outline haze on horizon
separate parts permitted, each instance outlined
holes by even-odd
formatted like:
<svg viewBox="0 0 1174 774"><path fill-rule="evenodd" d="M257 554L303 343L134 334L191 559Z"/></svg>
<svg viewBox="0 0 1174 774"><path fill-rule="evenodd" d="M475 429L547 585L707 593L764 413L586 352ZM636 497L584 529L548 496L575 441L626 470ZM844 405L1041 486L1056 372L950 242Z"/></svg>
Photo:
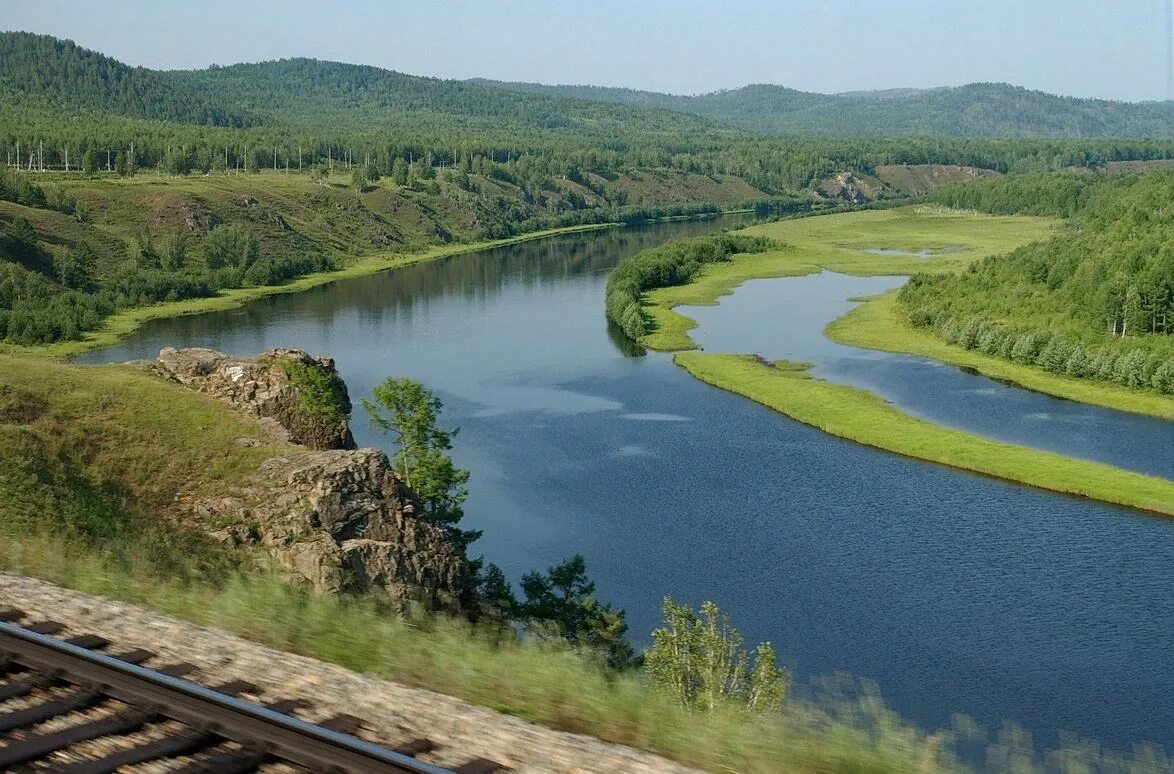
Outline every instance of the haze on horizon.
<svg viewBox="0 0 1174 774"><path fill-rule="evenodd" d="M355 0L341 4L295 0L146 4L136 0L79 3L62 0L0 0L0 27L62 36L133 65L172 70L301 56L372 65L418 75L603 85L691 95L762 82L827 93L908 87L954 86L977 81L999 81L1065 95L1134 101L1157 100L1173 97L1174 0L988 0L980 4L951 0L833 1L798 4L748 0L733 14L729 6L692 0L650 0L636 4L605 0L583 4L552 0L506 0L498 3Z"/></svg>

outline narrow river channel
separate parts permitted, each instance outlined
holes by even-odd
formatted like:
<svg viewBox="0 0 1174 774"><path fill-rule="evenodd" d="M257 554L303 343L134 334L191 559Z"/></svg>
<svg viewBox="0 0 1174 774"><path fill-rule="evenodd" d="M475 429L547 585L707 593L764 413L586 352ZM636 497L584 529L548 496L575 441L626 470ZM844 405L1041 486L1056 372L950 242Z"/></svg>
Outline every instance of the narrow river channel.
<svg viewBox="0 0 1174 774"><path fill-rule="evenodd" d="M1142 739L1174 747L1174 521L924 464L836 439L691 378L663 355L630 358L604 323L602 297L608 271L621 257L653 244L730 224L711 220L582 234L480 252L256 302L237 310L153 322L114 346L79 359L93 363L152 357L164 346L206 346L249 355L278 345L334 356L355 400L387 375L407 375L431 385L445 401L444 424L460 426L456 461L472 470L466 523L486 532L475 548L513 577L582 552L602 598L627 609L633 638L647 640L665 594L690 603L715 600L751 642L769 638L802 686L815 676L843 671L875 682L894 710L929 728L947 725L953 713L967 713L989 729L1008 719L1020 723L1049 747L1063 728L1120 749ZM861 363L845 365L812 349L824 346L810 335L836 314L794 326L796 348L787 324L775 326L774 339L724 347L718 318L740 306L722 301L699 331L709 350L757 351L820 362L821 375L875 388L908 378L875 366L891 356L853 351ZM906 387L926 400L902 405L942 422L957 396L938 392L941 381L921 378ZM1067 440L1081 456L1130 454L1069 435ZM1105 412L1101 420L1125 437L1137 431L1132 417ZM387 445L357 414L353 422L360 445ZM1033 439L1055 439L1061 421L1041 419ZM1002 432L994 421L974 420L992 434ZM1008 417L1022 409L1005 393Z"/></svg>

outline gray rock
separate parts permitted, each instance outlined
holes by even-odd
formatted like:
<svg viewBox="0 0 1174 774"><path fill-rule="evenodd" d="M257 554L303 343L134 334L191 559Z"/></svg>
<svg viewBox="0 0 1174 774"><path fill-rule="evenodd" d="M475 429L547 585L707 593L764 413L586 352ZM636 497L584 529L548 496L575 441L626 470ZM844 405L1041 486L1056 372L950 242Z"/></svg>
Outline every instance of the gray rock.
<svg viewBox="0 0 1174 774"><path fill-rule="evenodd" d="M270 349L255 360L234 358L214 350L202 348L175 349L166 347L160 353L152 368L159 375L220 399L232 406L260 418L274 420L283 430L277 434L279 440L287 440L317 449L353 449L355 445L345 418L352 408L349 397L331 358L315 358L298 349ZM293 368L301 372L316 371L326 384L333 385L338 410L332 416L306 408L306 389L289 377Z"/></svg>

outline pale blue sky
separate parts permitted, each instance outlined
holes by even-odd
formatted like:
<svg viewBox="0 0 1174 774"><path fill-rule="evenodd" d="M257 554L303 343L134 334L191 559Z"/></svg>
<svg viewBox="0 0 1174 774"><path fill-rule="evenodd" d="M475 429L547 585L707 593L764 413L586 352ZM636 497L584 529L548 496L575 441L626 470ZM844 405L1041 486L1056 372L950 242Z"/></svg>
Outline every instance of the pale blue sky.
<svg viewBox="0 0 1174 774"><path fill-rule="evenodd" d="M0 26L63 36L127 62L158 68L183 68L297 56L370 64L416 74L624 86L690 94L763 81L823 92L913 86L955 85L975 81L1004 81L1063 94L1133 100L1164 99L1168 81L1171 0L743 0L736 1L666 0L358 0L328 3L303 0L75 0L0 0Z"/></svg>

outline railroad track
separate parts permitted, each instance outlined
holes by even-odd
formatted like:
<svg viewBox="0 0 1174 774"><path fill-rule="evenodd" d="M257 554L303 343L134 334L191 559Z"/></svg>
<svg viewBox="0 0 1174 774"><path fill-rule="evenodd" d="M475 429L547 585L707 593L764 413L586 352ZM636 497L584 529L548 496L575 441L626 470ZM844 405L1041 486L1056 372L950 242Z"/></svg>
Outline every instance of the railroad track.
<svg viewBox="0 0 1174 774"><path fill-rule="evenodd" d="M479 757L447 770L414 758L436 748L429 739L412 739L390 749L357 738L363 723L351 715L339 715L315 724L295 716L307 708L304 701L277 698L260 704L241 698L259 693L256 687L241 680L206 687L190 679L199 671L188 663L148 665L160 660L148 649L122 649L96 634L58 637L66 628L55 621L27 621L23 611L0 608L0 771L58 771L87 774L140 766L147 770L237 772L263 771L408 772L479 774L505 770L500 764Z"/></svg>

